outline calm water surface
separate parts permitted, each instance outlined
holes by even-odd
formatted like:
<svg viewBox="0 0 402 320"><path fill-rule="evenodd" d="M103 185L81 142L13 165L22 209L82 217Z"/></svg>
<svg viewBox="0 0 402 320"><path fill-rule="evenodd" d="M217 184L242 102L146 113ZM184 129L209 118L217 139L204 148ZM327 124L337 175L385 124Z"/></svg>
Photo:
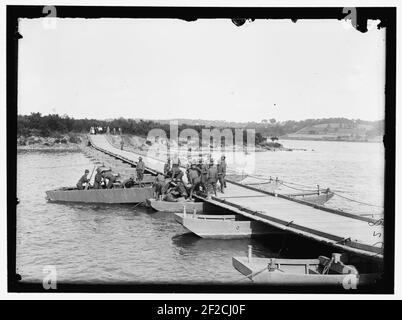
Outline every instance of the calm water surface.
<svg viewBox="0 0 402 320"><path fill-rule="evenodd" d="M243 281L241 275L232 267L231 257L247 254L247 245L252 244L256 256L267 256L278 251L272 239L226 241L201 239L186 232L184 228L176 223L172 215L164 213L157 213L131 205L110 206L104 205L54 204L45 201L45 191L62 186L73 186L86 168L93 169L93 162L82 153L60 152L19 152L17 158L18 182L17 191L20 203L17 207L17 271L25 281L42 281L44 266L51 265L56 266L58 281L103 282L169 282L182 283ZM342 191L347 191L343 195L382 206L383 189L384 150L382 144L360 143L304 141L284 141L286 147L309 149L305 151L256 153L256 173L276 177L291 182L314 186L318 184ZM364 206L335 196L327 205L360 214L379 213L379 208ZM303 255L310 258L312 253L307 250Z"/></svg>

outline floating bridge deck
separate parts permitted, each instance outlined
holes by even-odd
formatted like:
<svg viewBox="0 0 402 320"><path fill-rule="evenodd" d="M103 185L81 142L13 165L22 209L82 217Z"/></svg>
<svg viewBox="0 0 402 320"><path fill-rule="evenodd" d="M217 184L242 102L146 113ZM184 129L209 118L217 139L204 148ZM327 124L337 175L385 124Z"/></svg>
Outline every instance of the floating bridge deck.
<svg viewBox="0 0 402 320"><path fill-rule="evenodd" d="M325 243L341 250L376 259L383 259L383 226L375 220L320 206L310 204L297 200L292 200L282 195L264 191L232 181L227 181L227 187L224 194L219 193L218 196L203 200L249 218L304 237ZM164 162L160 160L117 148L110 144L105 135L90 135L90 140L94 148L132 164L136 163L141 155L149 171L163 172Z"/></svg>

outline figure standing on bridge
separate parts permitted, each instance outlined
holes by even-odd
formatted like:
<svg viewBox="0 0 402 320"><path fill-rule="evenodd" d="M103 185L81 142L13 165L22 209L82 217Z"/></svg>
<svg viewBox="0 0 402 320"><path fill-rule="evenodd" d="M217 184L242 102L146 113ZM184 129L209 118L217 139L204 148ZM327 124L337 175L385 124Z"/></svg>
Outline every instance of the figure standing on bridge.
<svg viewBox="0 0 402 320"><path fill-rule="evenodd" d="M165 176L161 173L160 173L156 176L154 184L154 198L158 200L159 200L164 193L165 185L166 185Z"/></svg>
<svg viewBox="0 0 402 320"><path fill-rule="evenodd" d="M217 188L218 175L218 171L216 165L214 165L214 161L212 157L211 159L210 166L208 170L208 188L207 186L208 194L208 199L209 197L209 190L212 188L213 191L215 196L217 196L216 188Z"/></svg>
<svg viewBox="0 0 402 320"><path fill-rule="evenodd" d="M199 190L199 188L201 181L200 176L201 172L200 169L198 169L195 162L194 161L191 165L191 166L188 171L188 179L191 185L190 190L190 200L192 200L192 197L194 190Z"/></svg>
<svg viewBox="0 0 402 320"><path fill-rule="evenodd" d="M218 165L218 177L220 185L220 190L223 194L224 192L224 188L226 188L226 181L225 176L226 178L226 173L227 165L225 161L225 156L222 156L220 161Z"/></svg>

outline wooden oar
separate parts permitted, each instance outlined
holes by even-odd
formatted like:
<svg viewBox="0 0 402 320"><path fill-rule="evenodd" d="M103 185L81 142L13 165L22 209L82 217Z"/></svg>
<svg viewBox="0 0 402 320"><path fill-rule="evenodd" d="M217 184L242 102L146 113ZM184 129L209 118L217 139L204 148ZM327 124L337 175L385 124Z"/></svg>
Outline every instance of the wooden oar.
<svg viewBox="0 0 402 320"><path fill-rule="evenodd" d="M93 169L90 177L85 189L86 191L88 189L90 180L91 180L93 173L96 167L96 164Z"/></svg>

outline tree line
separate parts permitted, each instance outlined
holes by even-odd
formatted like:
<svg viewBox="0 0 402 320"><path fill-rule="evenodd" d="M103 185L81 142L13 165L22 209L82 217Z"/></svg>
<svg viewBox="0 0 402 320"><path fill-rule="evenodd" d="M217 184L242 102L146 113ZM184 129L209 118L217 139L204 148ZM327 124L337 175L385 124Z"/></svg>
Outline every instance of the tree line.
<svg viewBox="0 0 402 320"><path fill-rule="evenodd" d="M169 123L162 123L150 120L142 120L119 118L110 120L84 119L75 119L66 115L62 116L55 114L43 115L39 112L28 115L18 115L17 124L17 136L35 136L50 137L70 133L88 133L91 127L100 127L114 129L121 128L123 133L137 135L143 137L147 137L149 131L153 129L160 129L164 130L169 138L170 128ZM326 119L309 119L301 121L292 121L278 122L270 120L270 123L261 123L251 122L244 126L243 129L256 129L255 139L257 144L264 142L266 137L276 137L295 132L306 127L318 124L327 123L341 123L345 126L354 126L358 124L368 124L373 125L376 131L383 132L384 121L375 121L351 120L344 118L330 118ZM179 132L184 129L189 128L194 129L201 137L202 129L207 128L213 130L214 126L199 125L182 123L179 126ZM246 130L242 139L246 142ZM235 128L232 128L234 136ZM216 129L223 129L217 126Z"/></svg>

